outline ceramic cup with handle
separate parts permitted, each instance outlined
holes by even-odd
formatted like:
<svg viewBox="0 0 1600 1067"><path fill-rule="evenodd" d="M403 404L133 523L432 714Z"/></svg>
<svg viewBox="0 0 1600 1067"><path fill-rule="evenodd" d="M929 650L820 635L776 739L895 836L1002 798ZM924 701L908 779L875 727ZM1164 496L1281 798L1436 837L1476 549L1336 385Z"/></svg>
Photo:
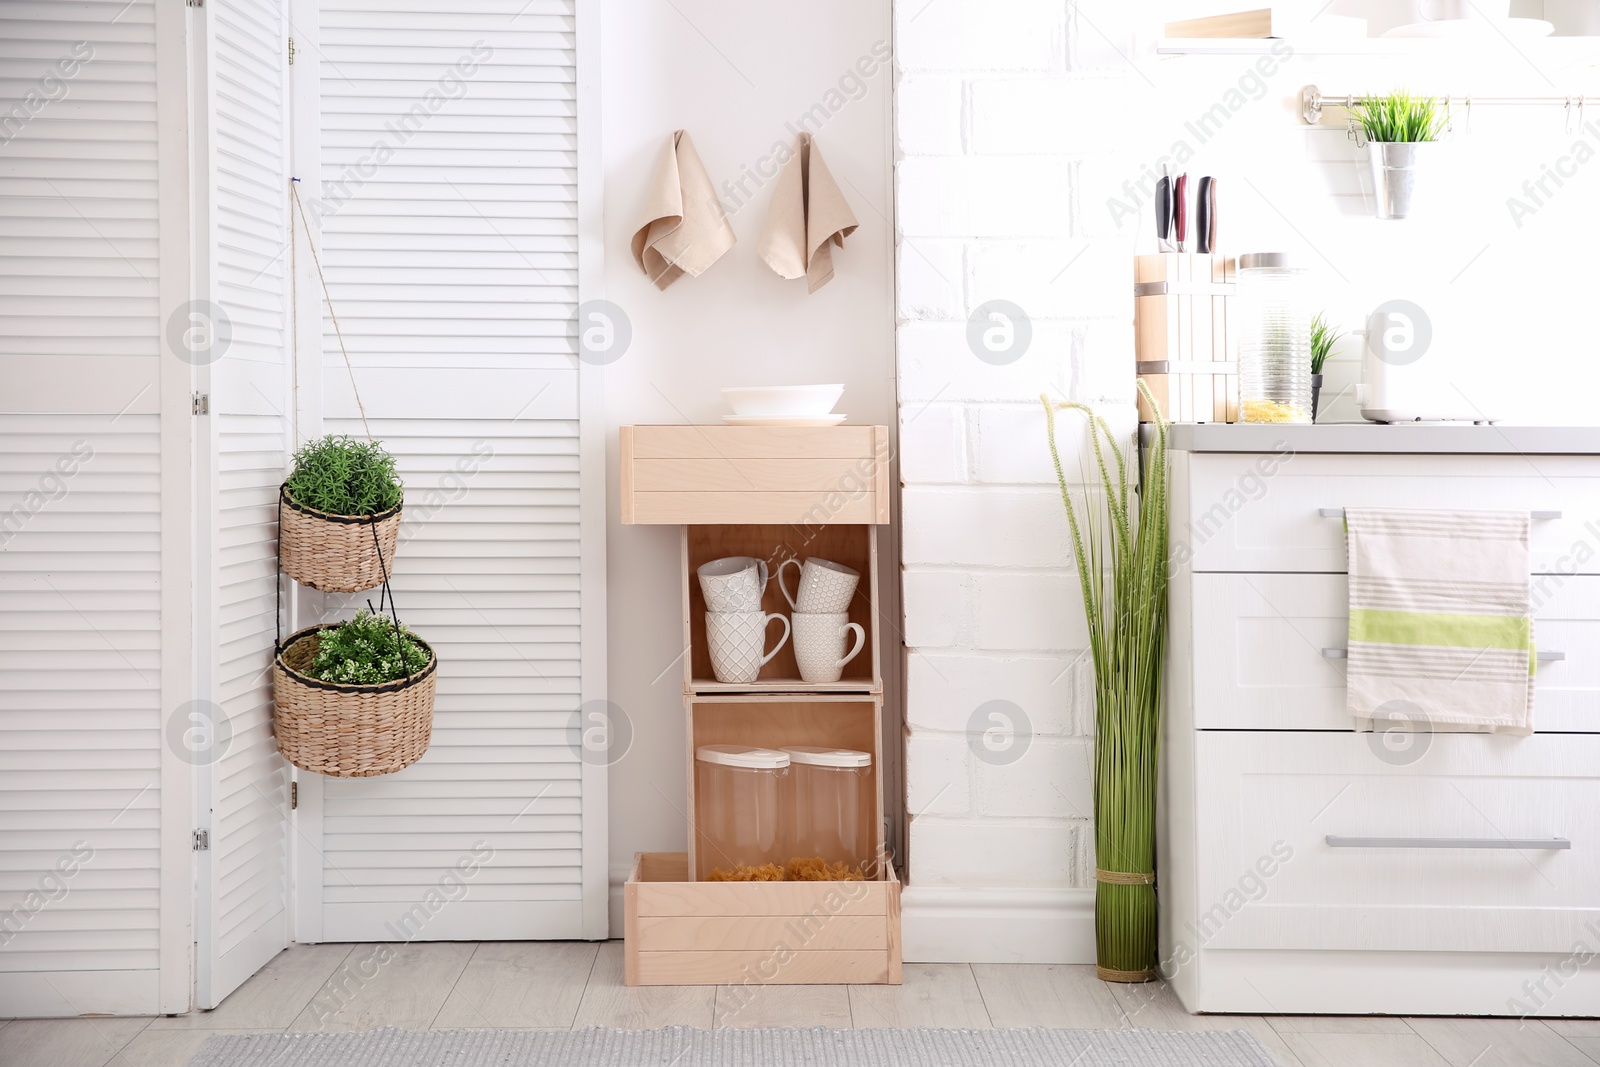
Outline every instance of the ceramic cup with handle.
<svg viewBox="0 0 1600 1067"><path fill-rule="evenodd" d="M827 614L847 612L860 579L859 572L843 565L812 556L802 564L795 558L786 559L779 567L778 577L780 589L794 611L809 614ZM800 571L796 592L791 594L784 580L785 570L791 564Z"/></svg>
<svg viewBox="0 0 1600 1067"><path fill-rule="evenodd" d="M769 575L766 561L746 556L734 556L711 561L699 567L697 573L707 609L712 612L725 613L761 612L761 600L768 583Z"/></svg>
<svg viewBox="0 0 1600 1067"><path fill-rule="evenodd" d="M794 653L802 680L811 683L837 682L841 676L843 667L861 652L865 643L865 630L860 624L849 622L846 613L798 613L793 614ZM845 652L846 635L854 632L854 645Z"/></svg>
<svg viewBox="0 0 1600 1067"><path fill-rule="evenodd" d="M778 613L748 612L721 613L708 611L705 615L707 641L714 675L718 681L726 683L750 683L756 681L762 667L774 657L790 636L790 624L786 617ZM783 634L768 652L764 650L768 625L775 619L783 624Z"/></svg>

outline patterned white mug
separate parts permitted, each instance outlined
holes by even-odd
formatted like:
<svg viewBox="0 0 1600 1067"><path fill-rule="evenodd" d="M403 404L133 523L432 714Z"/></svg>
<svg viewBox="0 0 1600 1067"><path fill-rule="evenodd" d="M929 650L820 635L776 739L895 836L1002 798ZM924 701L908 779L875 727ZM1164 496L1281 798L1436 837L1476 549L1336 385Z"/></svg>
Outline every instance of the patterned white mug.
<svg viewBox="0 0 1600 1067"><path fill-rule="evenodd" d="M860 579L859 572L843 565L812 556L802 564L795 558L786 559L778 568L778 579L781 591L794 611L809 614L828 614L847 612ZM788 565L794 565L800 572L796 593L791 594L784 581L784 571Z"/></svg>
<svg viewBox="0 0 1600 1067"><path fill-rule="evenodd" d="M714 675L718 681L726 683L750 683L756 681L762 667L773 658L789 638L791 629L788 619L780 614L759 612L720 613L707 611L705 615L707 641ZM783 634L770 651L763 652L768 624L775 619L783 623Z"/></svg>
<svg viewBox="0 0 1600 1067"><path fill-rule="evenodd" d="M849 622L846 613L797 613L793 615L794 654L802 680L812 683L838 682L842 674L842 668L861 652L865 643L865 630L860 624ZM854 631L855 643L848 652L844 652L845 634Z"/></svg>
<svg viewBox="0 0 1600 1067"><path fill-rule="evenodd" d="M761 601L769 580L767 561L746 556L734 556L711 561L698 568L697 574L708 611L723 613L761 612Z"/></svg>

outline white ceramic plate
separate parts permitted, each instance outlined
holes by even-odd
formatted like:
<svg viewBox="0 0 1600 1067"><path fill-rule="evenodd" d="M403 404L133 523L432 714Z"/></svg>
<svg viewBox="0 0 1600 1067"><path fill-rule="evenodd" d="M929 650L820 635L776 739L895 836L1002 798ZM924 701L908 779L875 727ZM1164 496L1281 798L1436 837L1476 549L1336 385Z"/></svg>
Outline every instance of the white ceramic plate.
<svg viewBox="0 0 1600 1067"><path fill-rule="evenodd" d="M1551 22L1536 19L1512 18L1490 20L1472 18L1422 22L1393 28L1383 34L1384 38L1491 39L1502 36L1515 39L1541 38L1550 35L1555 28Z"/></svg>
<svg viewBox="0 0 1600 1067"><path fill-rule="evenodd" d="M723 421L729 425L816 427L834 426L842 424L848 416L844 414L831 414L820 416L754 415L723 415Z"/></svg>
<svg viewBox="0 0 1600 1067"><path fill-rule="evenodd" d="M743 416L784 416L819 418L829 415L845 389L842 384L811 385L725 388L722 393L735 414Z"/></svg>

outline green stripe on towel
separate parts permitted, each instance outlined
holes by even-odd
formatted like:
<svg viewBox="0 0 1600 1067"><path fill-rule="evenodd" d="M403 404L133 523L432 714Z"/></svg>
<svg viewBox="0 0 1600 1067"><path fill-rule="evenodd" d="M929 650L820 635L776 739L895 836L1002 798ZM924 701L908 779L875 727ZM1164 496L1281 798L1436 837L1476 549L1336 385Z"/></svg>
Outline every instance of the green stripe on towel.
<svg viewBox="0 0 1600 1067"><path fill-rule="evenodd" d="M1408 612L1351 608L1349 620L1349 639L1354 642L1523 650L1529 649L1532 641L1532 626L1530 617Z"/></svg>

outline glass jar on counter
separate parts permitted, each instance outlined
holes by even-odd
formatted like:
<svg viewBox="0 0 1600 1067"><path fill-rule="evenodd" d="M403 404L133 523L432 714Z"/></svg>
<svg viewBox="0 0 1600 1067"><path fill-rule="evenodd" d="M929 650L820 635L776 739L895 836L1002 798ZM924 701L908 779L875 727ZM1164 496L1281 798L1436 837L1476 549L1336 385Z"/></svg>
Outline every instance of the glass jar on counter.
<svg viewBox="0 0 1600 1067"><path fill-rule="evenodd" d="M1247 423L1312 423L1311 313L1308 270L1293 266L1286 253L1250 253L1238 257L1236 309L1240 319L1239 346L1239 421Z"/></svg>

